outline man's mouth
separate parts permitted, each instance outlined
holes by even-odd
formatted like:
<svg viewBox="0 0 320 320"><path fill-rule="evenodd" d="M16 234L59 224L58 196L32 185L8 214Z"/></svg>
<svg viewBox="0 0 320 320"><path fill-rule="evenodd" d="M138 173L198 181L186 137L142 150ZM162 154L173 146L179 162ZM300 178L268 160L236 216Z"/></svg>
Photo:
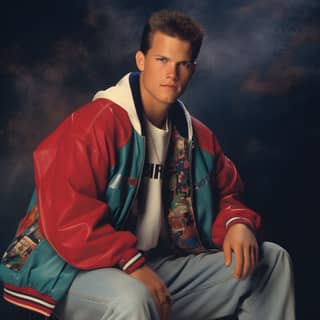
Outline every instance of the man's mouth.
<svg viewBox="0 0 320 320"><path fill-rule="evenodd" d="M161 87L164 87L173 89L177 89L179 87L175 84L162 84Z"/></svg>

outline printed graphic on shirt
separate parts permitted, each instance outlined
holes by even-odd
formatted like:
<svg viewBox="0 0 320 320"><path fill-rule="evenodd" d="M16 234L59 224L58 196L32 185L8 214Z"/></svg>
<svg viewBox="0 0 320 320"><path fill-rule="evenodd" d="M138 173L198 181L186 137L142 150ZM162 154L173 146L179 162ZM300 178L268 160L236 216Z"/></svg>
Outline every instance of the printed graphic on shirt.
<svg viewBox="0 0 320 320"><path fill-rule="evenodd" d="M144 177L151 179L155 179L156 180L161 179L162 181L163 177L163 166L162 164L150 163L145 163L144 170Z"/></svg>
<svg viewBox="0 0 320 320"><path fill-rule="evenodd" d="M168 146L170 139L170 127L168 124L166 129L160 129L156 127L146 119L146 134L147 150L142 182L140 186L137 207L137 225L135 233L137 237L137 248L144 251L150 250L158 245L159 237L164 227L162 188L164 173L164 164L166 159Z"/></svg>

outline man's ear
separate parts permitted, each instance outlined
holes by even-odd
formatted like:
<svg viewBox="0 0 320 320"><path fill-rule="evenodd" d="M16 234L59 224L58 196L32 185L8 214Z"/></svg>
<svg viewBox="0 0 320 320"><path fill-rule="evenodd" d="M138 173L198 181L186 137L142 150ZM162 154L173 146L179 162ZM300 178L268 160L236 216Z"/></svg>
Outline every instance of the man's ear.
<svg viewBox="0 0 320 320"><path fill-rule="evenodd" d="M140 72L144 70L145 55L144 54L142 51L137 51L136 54L135 58L136 60L136 65L138 69Z"/></svg>

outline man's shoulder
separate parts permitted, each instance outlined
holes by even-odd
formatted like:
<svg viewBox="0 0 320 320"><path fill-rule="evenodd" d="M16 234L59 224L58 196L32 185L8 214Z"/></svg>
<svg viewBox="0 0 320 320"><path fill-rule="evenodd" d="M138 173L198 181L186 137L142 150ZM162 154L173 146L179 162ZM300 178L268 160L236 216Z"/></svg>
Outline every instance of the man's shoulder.
<svg viewBox="0 0 320 320"><path fill-rule="evenodd" d="M100 124L104 125L107 121L110 127L114 121L126 121L128 117L126 111L122 107L118 105L114 102L108 99L103 98L99 98L84 105L76 109L66 120L72 123L75 128L79 127L82 130L87 130L95 126Z"/></svg>
<svg viewBox="0 0 320 320"><path fill-rule="evenodd" d="M45 138L44 138L36 149L56 145L62 141L70 140L77 141L90 142L92 137L103 137L109 134L114 134L116 130L120 130L123 136L127 139L130 135L130 130L129 119L126 111L118 105L110 100L101 98L90 102L77 108L77 109L64 119L65 120Z"/></svg>
<svg viewBox="0 0 320 320"><path fill-rule="evenodd" d="M77 116L85 118L87 120L91 120L99 117L102 115L117 115L118 113L122 114L121 113L125 114L126 112L123 108L114 102L108 99L104 98L99 98L97 99L92 101L86 104L81 106L74 111L70 116L73 117Z"/></svg>
<svg viewBox="0 0 320 320"><path fill-rule="evenodd" d="M122 108L111 100L101 98L83 105L79 107L65 118L64 121L48 136L55 136L68 135L73 137L84 138L94 130L110 130L114 127L127 124L128 120L127 112Z"/></svg>
<svg viewBox="0 0 320 320"><path fill-rule="evenodd" d="M210 154L214 155L217 151L218 145L218 141L213 131L205 124L194 116L191 116L191 118L194 134L196 138L197 142L198 145L201 150L205 151Z"/></svg>
<svg viewBox="0 0 320 320"><path fill-rule="evenodd" d="M205 124L200 120L197 118L193 116L191 116L192 125L196 133L207 135L212 135L213 133L211 129Z"/></svg>

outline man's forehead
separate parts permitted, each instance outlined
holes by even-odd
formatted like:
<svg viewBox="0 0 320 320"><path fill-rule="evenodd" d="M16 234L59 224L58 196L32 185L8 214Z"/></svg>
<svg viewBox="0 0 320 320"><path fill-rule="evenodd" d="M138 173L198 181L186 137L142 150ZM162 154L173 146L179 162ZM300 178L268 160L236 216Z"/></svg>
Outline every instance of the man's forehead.
<svg viewBox="0 0 320 320"><path fill-rule="evenodd" d="M160 40L171 40L178 41L184 43L189 46L191 46L191 42L187 40L184 40L180 38L177 36L168 34L160 31L157 31L153 33L150 40L150 47L155 43L153 42L157 42Z"/></svg>
<svg viewBox="0 0 320 320"><path fill-rule="evenodd" d="M163 56L170 58L174 56L176 57L180 56L181 60L191 60L191 54L192 50L190 41L182 40L180 38L169 35L159 32L155 32L151 40L149 51L152 51L152 55L156 55Z"/></svg>

